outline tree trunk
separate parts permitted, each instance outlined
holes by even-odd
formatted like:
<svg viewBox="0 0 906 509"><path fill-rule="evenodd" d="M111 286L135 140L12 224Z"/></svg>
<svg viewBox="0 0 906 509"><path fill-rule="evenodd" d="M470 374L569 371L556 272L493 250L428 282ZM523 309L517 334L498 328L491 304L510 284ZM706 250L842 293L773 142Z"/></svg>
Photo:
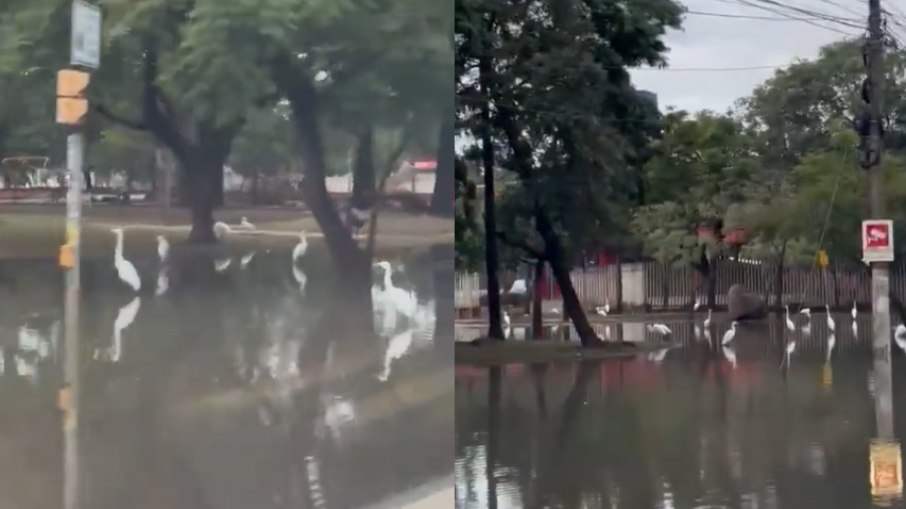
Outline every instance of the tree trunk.
<svg viewBox="0 0 906 509"><path fill-rule="evenodd" d="M441 217L453 217L455 208L454 197L454 142L455 132L453 115L448 115L444 120L439 129L439 134L436 171L435 172L435 183L432 195L431 206L432 213Z"/></svg>
<svg viewBox="0 0 906 509"><path fill-rule="evenodd" d="M495 161L494 148L492 142L490 102L489 96L491 64L489 56L482 56L479 65L479 79L482 91L487 99L481 110L481 120L482 130L481 134L482 156L485 190L484 200L485 240L485 253L487 284L487 297L489 320L488 337L495 339L504 340L501 319L500 288L497 272L499 264L495 208L495 182L494 177Z"/></svg>
<svg viewBox="0 0 906 509"><path fill-rule="evenodd" d="M559 239L550 222L540 210L536 210L536 228L545 243L545 254L554 277L561 291L564 309L579 337L582 346L599 346L605 344L596 334L587 317L572 283L566 254ZM536 208L541 206L536 203Z"/></svg>
<svg viewBox="0 0 906 509"><path fill-rule="evenodd" d="M338 273L344 276L343 287L355 311L349 316L360 322L365 331L373 333L371 290L372 279L370 255L362 250L342 220L326 188L327 166L324 145L320 128L319 99L312 77L295 67L295 60L291 55L285 54L278 57L271 68L272 76L279 91L283 93L289 102L292 113L291 117L305 169L305 175L300 186L303 198L322 231L327 247Z"/></svg>
<svg viewBox="0 0 906 509"><path fill-rule="evenodd" d="M783 309L783 300L784 284L783 277L784 267L785 245L779 258L776 270L774 287L775 291L774 300L774 304L777 309Z"/></svg>
<svg viewBox="0 0 906 509"><path fill-rule="evenodd" d="M544 276L544 271L545 261L539 258L534 264L532 299L531 320L532 335L533 339L541 339L542 335L543 320L542 313L542 296Z"/></svg>
<svg viewBox="0 0 906 509"><path fill-rule="evenodd" d="M367 208L373 199L376 189L376 179L374 157L374 127L368 123L361 127L356 136L356 145L353 166L353 180L352 203L360 208Z"/></svg>
<svg viewBox="0 0 906 509"><path fill-rule="evenodd" d="M207 162L207 164L195 165L193 171L187 173L185 181L187 188L187 195L189 206L191 212L192 226L189 236L189 242L199 244L214 244L217 240L213 231L213 211L215 207L217 187L213 181L223 174L216 170L223 166L216 162ZM184 165L183 167L193 167Z"/></svg>

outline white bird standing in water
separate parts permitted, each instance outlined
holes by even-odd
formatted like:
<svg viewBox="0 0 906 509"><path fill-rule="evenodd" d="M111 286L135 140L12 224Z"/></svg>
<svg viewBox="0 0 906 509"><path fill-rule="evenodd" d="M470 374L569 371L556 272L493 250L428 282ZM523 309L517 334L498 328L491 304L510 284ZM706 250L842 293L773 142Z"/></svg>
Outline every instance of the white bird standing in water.
<svg viewBox="0 0 906 509"><path fill-rule="evenodd" d="M302 230L299 234L299 241L293 250L292 255L292 262L296 263L306 254L308 247L307 235L306 231Z"/></svg>
<svg viewBox="0 0 906 509"><path fill-rule="evenodd" d="M608 315L608 311L603 307L599 307L601 306L595 308L595 313L599 315L600 316L606 316Z"/></svg>
<svg viewBox="0 0 906 509"><path fill-rule="evenodd" d="M734 339L738 322L734 320L732 323L730 328L723 335L721 344L726 345Z"/></svg>
<svg viewBox="0 0 906 509"><path fill-rule="evenodd" d="M826 311L826 318L828 330L832 333L836 332L835 331L835 322L833 318L830 310L829 305L825 305Z"/></svg>
<svg viewBox="0 0 906 509"><path fill-rule="evenodd" d="M245 229L251 230L255 230L255 226L251 223L249 222L247 218L243 216L240 222L240 226Z"/></svg>
<svg viewBox="0 0 906 509"><path fill-rule="evenodd" d="M701 305L701 298L696 296L693 307L693 311L698 311Z"/></svg>
<svg viewBox="0 0 906 509"><path fill-rule="evenodd" d="M790 316L789 310L789 306L787 304L785 307L786 313L785 320L787 329L790 331L794 331L795 329L795 325L791 319Z"/></svg>
<svg viewBox="0 0 906 509"><path fill-rule="evenodd" d="M802 314L806 316L810 321L811 317L811 309L807 307L804 308L800 310L800 314Z"/></svg>
<svg viewBox="0 0 906 509"><path fill-rule="evenodd" d="M832 353L835 346L836 342L835 334L831 333L827 339L827 351L826 360L829 361Z"/></svg>
<svg viewBox="0 0 906 509"><path fill-rule="evenodd" d="M226 235L232 233L232 228L227 224L223 222L217 221L213 226L213 231L215 236L218 240L223 238Z"/></svg>
<svg viewBox="0 0 906 509"><path fill-rule="evenodd" d="M111 230L116 236L116 244L114 254L114 265L117 271L119 278L137 292L141 289L141 281L138 273L134 265L128 260L123 257L123 229L119 228Z"/></svg>
<svg viewBox="0 0 906 509"><path fill-rule="evenodd" d="M857 318L858 312L857 308L856 301L854 301L853 304L851 311L851 315L853 320L855 321Z"/></svg>
<svg viewBox="0 0 906 509"><path fill-rule="evenodd" d="M394 285L391 278L392 268L389 262L382 261L375 264L383 270L383 285L385 298L384 303L393 308L394 311L410 318L413 317L417 306L417 301L414 295L404 289Z"/></svg>
<svg viewBox="0 0 906 509"><path fill-rule="evenodd" d="M663 336L666 336L672 334L672 330L664 324L658 323L654 324L648 324L647 326L648 330L653 331Z"/></svg>
<svg viewBox="0 0 906 509"><path fill-rule="evenodd" d="M502 315L502 319L504 327L509 328L511 325L511 318L507 311L502 309L501 313Z"/></svg>
<svg viewBox="0 0 906 509"><path fill-rule="evenodd" d="M707 328L710 326L712 317L712 310L708 308L708 313L706 318L703 323L704 327Z"/></svg>
<svg viewBox="0 0 906 509"><path fill-rule="evenodd" d="M157 235L157 250L159 257L160 263L162 264L166 263L169 257L170 245L166 238L162 235Z"/></svg>

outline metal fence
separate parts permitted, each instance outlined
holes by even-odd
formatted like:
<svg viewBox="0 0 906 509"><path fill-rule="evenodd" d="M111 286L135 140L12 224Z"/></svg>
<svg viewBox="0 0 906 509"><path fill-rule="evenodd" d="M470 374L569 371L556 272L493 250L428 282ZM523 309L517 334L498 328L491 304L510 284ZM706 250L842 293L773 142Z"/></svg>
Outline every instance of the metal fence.
<svg viewBox="0 0 906 509"><path fill-rule="evenodd" d="M723 261L715 265L714 273L715 305L726 306L729 287L738 284L760 296L771 306L779 293L782 305L817 307L827 304L833 307L849 307L854 302L861 306L870 306L870 272L867 266L834 266L823 269L807 267L782 267L779 271L776 265ZM691 307L696 298L706 302L707 279L690 267L675 267L653 262L643 264L615 265L585 270L577 269L572 272L571 277L578 296L587 310L609 302L613 308L622 303L651 310L673 310ZM455 305L457 309L480 308L482 290L479 275L460 273L456 277ZM894 296L906 301L906 265L897 264L891 267L891 291ZM559 293L548 289L542 293L546 300L559 300ZM553 288L556 284L550 279L547 284ZM782 287L778 293L777 285L778 278ZM631 271L636 277L629 278L627 274Z"/></svg>

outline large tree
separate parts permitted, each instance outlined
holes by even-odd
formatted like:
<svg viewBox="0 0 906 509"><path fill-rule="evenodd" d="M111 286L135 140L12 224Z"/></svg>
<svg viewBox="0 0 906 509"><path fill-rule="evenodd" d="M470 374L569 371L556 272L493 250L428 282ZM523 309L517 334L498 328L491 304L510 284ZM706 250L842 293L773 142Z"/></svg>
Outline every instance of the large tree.
<svg viewBox="0 0 906 509"><path fill-rule="evenodd" d="M616 216L609 199L637 193L628 164L634 147L628 132L644 118L641 98L631 85L626 67L661 64L665 47L661 39L667 27L679 27L681 8L669 0L646 2L600 2L576 0L512 2L484 0L462 0L457 2L457 75L459 114L470 122L476 139L487 120L476 114L485 98L490 97L494 109L490 121L501 150L497 151L500 166L514 173L531 204L530 218L541 244L527 247L548 262L563 295L565 309L585 346L600 343L582 308L569 276L575 251L570 240L571 224L578 220L601 221L604 228ZM490 59L491 78L478 84L474 73L483 60Z"/></svg>

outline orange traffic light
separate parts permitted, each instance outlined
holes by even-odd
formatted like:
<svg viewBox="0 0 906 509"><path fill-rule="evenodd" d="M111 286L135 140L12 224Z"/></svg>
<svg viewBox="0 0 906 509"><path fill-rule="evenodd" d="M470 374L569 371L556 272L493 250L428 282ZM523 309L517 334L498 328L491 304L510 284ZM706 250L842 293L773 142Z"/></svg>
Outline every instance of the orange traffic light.
<svg viewBox="0 0 906 509"><path fill-rule="evenodd" d="M84 97L86 89L90 81L90 75L86 72L70 69L63 69L58 71L57 80L57 97Z"/></svg>

